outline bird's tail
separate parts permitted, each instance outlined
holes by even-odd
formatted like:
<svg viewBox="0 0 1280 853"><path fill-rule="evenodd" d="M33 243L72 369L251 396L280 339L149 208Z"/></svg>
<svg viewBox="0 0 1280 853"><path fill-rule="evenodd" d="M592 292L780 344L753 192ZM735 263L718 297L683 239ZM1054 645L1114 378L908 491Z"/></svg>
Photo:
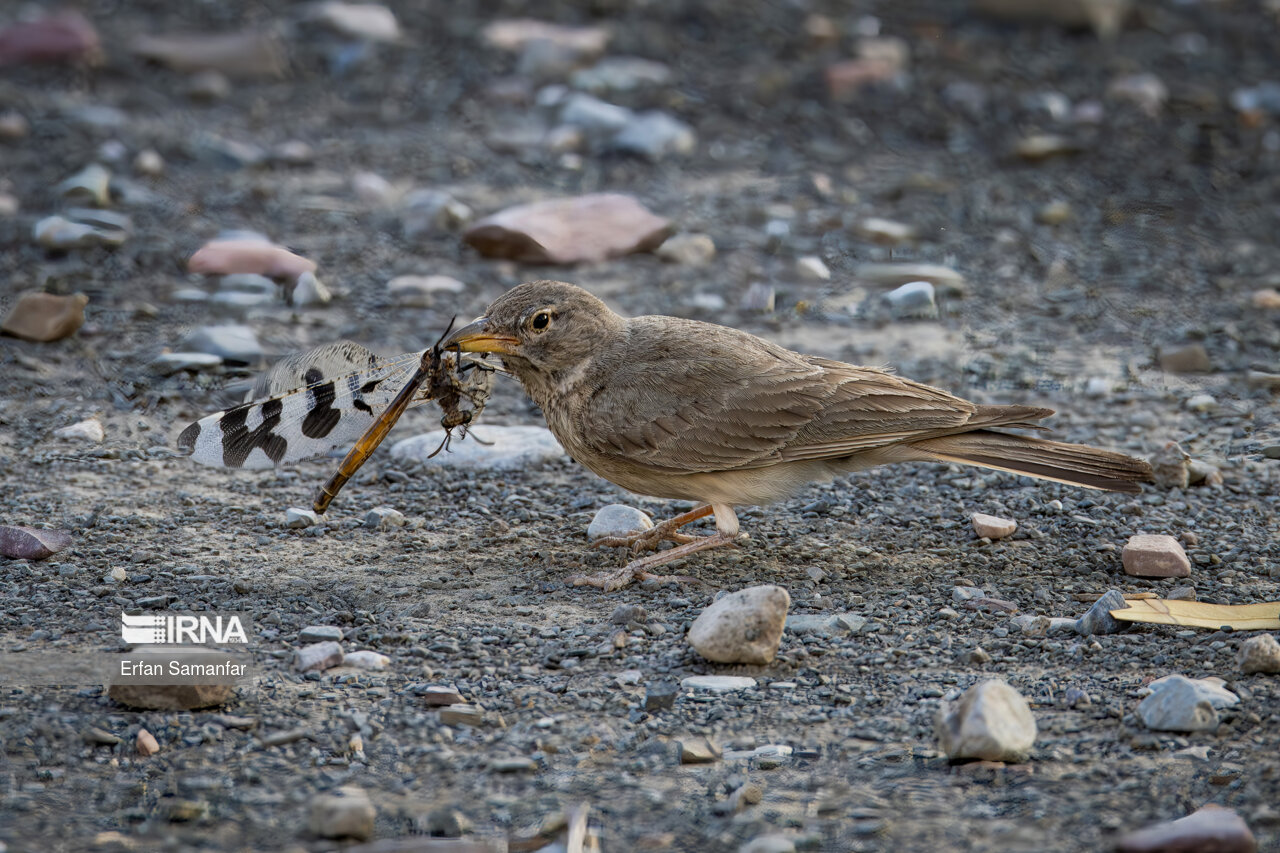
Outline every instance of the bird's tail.
<svg viewBox="0 0 1280 853"><path fill-rule="evenodd" d="M1140 493L1140 483L1152 481L1152 471L1148 462L1118 453L1077 444L1071 444L987 430L977 430L913 442L910 446L936 460L988 468L1089 488L1130 493Z"/></svg>

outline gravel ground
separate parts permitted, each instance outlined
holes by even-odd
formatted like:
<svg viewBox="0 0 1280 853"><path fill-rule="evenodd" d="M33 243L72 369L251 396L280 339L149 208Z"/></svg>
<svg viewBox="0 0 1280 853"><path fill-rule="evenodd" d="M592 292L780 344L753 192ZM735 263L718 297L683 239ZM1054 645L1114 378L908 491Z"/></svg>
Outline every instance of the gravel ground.
<svg viewBox="0 0 1280 853"><path fill-rule="evenodd" d="M1266 850L1280 846L1280 681L1237 668L1241 633L1142 626L1114 636L1025 635L1006 613L962 608L952 590L974 585L1030 614L1076 618L1106 589L1164 594L1189 584L1202 602L1280 601L1280 464L1261 451L1280 444L1275 391L1249 372L1280 373L1280 314L1255 307L1253 291L1277 286L1280 120L1233 108L1235 90L1280 78L1275 15L1246 4L1144 3L1114 43L1083 32L979 18L948 3L762 4L483 4L463 10L394 3L404 42L356 50L285 3L171 4L82 2L102 36L107 58L100 68L3 68L0 109L24 115L30 134L0 142L0 186L21 204L0 220L0 309L25 289L89 295L88 322L75 337L47 345L0 338L0 522L68 528L75 544L46 561L0 561L0 651L116 651L121 609L251 611L257 683L220 708L184 713L128 711L96 687L0 687L0 848L11 850L329 850L343 846L307 831L308 806L319 792L358 784L377 806L376 835L525 839L585 803L604 850L732 851L773 833L806 850L1100 850L1125 831L1215 803L1238 811ZM202 324L248 322L271 357L346 336L388 355L418 349L522 279L571 279L627 314L668 313L730 324L812 353L883 365L977 400L1054 406L1054 436L1150 456L1172 441L1221 472L1223 483L1112 496L947 465L883 468L817 487L788 503L740 512L748 543L677 564L703 586L633 587L610 595L564 585L566 575L620 566L624 553L589 549L584 532L596 508L621 501L663 517L678 507L625 494L564 458L510 472L399 465L381 450L315 527L287 529L285 508L308 505L334 460L263 473L200 469L172 451L182 426L231 402L250 371L161 376L149 365ZM516 60L482 45L482 25L515 14L614 27L609 52L668 62L671 82L613 100L672 113L697 131L695 151L650 161L588 151L578 156L507 145L538 111L492 95ZM710 234L719 253L701 268L641 255L579 268L536 268L482 259L446 229L406 237L402 211L358 198L351 179L364 170L413 187L445 190L482 215L521 201L600 190L630 192L685 231ZM313 259L338 298L326 308L236 307L175 300L191 252L226 228L253 228ZM865 617L857 633L785 635L774 664L709 665L683 635L716 592L769 583L789 589L792 613ZM189 77L128 56L134 33L220 30L282 21L291 74L283 80L234 81L225 100L193 101ZM942 702L985 678L1005 678L1030 702L1040 733L1026 764L950 763L937 746L933 720ZM133 217L134 235L120 248L47 253L31 240L33 223L60 208L58 181L119 150L116 208ZM1223 677L1242 700L1210 734L1151 733L1134 713L1143 684L1168 674ZM893 318L858 268L892 259L948 264L968 282L932 319ZM825 90L824 67L849 55L870 14L912 51L904 79L836 103ZM297 674L290 664L304 626L339 626L346 646L389 655L390 669ZM1138 531L1182 537L1193 565L1190 579L1144 581L1123 574L1119 549ZM239 166L210 151L207 133L263 147L301 139L313 152L305 163ZM467 286L425 308L396 307L384 284L404 273L453 275ZM699 674L752 676L755 688L721 693L680 689L670 707L646 709L646 694ZM542 423L518 389L502 381L480 426ZM484 710L477 726L447 721L424 698L428 685L447 685ZM1155 73L1169 94L1150 114L1111 85L1137 72ZM1162 372L1160 352L1202 343L1212 369L1191 375ZM1020 138L1061 134L1078 151L1031 162L1013 153ZM994 543L976 539L968 519L976 511L1018 519L1018 533ZM861 235L868 216L911 224L918 238L890 247ZM100 447L54 438L52 431L95 414L107 429ZM844 33L833 47L813 46L803 24L824 10ZM708 764L682 764L679 744L709 736L725 753ZM406 514L405 528L367 529L364 514L386 504ZM132 174L132 156L150 147L167 165L158 179ZM804 280L795 259L813 254L831 267L830 281ZM754 283L775 288L771 312L743 305ZM430 429L439 413L408 413L398 437ZM157 737L159 754L136 755L139 727Z"/></svg>

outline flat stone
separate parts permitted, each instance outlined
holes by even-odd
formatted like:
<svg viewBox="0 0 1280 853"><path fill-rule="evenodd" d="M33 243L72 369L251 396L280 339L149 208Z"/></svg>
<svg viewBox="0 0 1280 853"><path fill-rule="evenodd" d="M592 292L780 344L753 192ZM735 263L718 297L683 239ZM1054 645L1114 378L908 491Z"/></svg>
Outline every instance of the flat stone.
<svg viewBox="0 0 1280 853"><path fill-rule="evenodd" d="M1122 592L1110 589L1094 603L1085 614L1076 621L1076 633L1087 636L1098 634L1110 634L1119 633L1130 628L1129 624L1116 619L1110 614L1111 610L1123 609L1128 607Z"/></svg>
<svg viewBox="0 0 1280 853"><path fill-rule="evenodd" d="M105 438L105 432L102 424L96 417L84 420L55 430L54 436L62 439L95 443L101 443Z"/></svg>
<svg viewBox="0 0 1280 853"><path fill-rule="evenodd" d="M654 528L653 522L643 511L630 506L619 504L610 504L597 511L588 527L587 534L589 541L594 542L603 538L622 537Z"/></svg>
<svg viewBox="0 0 1280 853"><path fill-rule="evenodd" d="M682 688L693 690L704 690L714 692L727 692L754 688L758 685L754 678L735 676L722 676L709 675L705 676L692 676L682 679L680 683Z"/></svg>
<svg viewBox="0 0 1280 853"><path fill-rule="evenodd" d="M364 40L382 42L398 42L402 36L398 22L392 10L380 4L364 3L348 3L328 0L319 4L314 11L317 19L339 34Z"/></svg>
<svg viewBox="0 0 1280 853"><path fill-rule="evenodd" d="M459 692L454 688L442 686L430 686L421 692L422 699L428 706L444 706L465 704L465 700Z"/></svg>
<svg viewBox="0 0 1280 853"><path fill-rule="evenodd" d="M183 350L210 353L218 356L225 362L241 365L256 366L263 360L263 349L253 329L248 326L231 324L233 325L215 325L199 327L188 335L180 345Z"/></svg>
<svg viewBox="0 0 1280 853"><path fill-rule="evenodd" d="M793 614L786 617L784 628L786 632L798 635L838 636L858 633L867 623L867 618L857 614L846 613L832 615L810 614Z"/></svg>
<svg viewBox="0 0 1280 853"><path fill-rule="evenodd" d="M601 193L569 198L556 199L513 207L479 220L464 233L464 241L485 256L511 259L526 263L559 264L593 263L638 252L652 251L671 234L671 222L650 212L632 197L618 194Z"/></svg>
<svg viewBox="0 0 1280 853"><path fill-rule="evenodd" d="M345 653L342 661L342 665L370 671L381 671L389 668L391 661L389 656L370 650L360 650L352 652Z"/></svg>
<svg viewBox="0 0 1280 853"><path fill-rule="evenodd" d="M493 444L483 445L476 441L458 441L456 434L448 451L429 458L446 436L442 430L408 438L395 443L390 450L391 456L399 462L417 461L423 464L474 470L521 471L566 457L563 449L548 429L534 426L482 426L477 428L477 436Z"/></svg>
<svg viewBox="0 0 1280 853"><path fill-rule="evenodd" d="M286 526L291 529L301 529L313 526L319 522L319 515L309 508L289 507L286 511Z"/></svg>
<svg viewBox="0 0 1280 853"><path fill-rule="evenodd" d="M66 251L97 246L113 248L123 245L130 235L133 226L122 228L82 221L63 215L54 215L40 219L33 227L33 237L41 247L57 251Z"/></svg>
<svg viewBox="0 0 1280 853"><path fill-rule="evenodd" d="M1239 666L1243 673L1260 673L1275 674L1280 673L1280 644L1272 634L1262 634L1247 638L1241 645L1238 657Z"/></svg>
<svg viewBox="0 0 1280 853"><path fill-rule="evenodd" d="M356 786L343 786L334 791L314 796L311 800L309 809L308 830L319 837L335 839L350 838L358 840L368 840L373 834L377 810L364 790Z"/></svg>
<svg viewBox="0 0 1280 853"><path fill-rule="evenodd" d="M708 660L723 663L743 663L766 664L774 659L781 640L790 599L788 591L780 586L764 585L740 590L721 597L708 606L695 620L688 632L689 642L699 654Z"/></svg>
<svg viewBox="0 0 1280 853"><path fill-rule="evenodd" d="M343 638L343 630L336 626L318 625L306 626L299 632L298 641L306 644L329 642L340 642Z"/></svg>
<svg viewBox="0 0 1280 853"><path fill-rule="evenodd" d="M193 273L212 275L227 275L239 273L248 273L262 275L272 279L294 281L304 272L314 273L318 267L315 262L294 253L280 246L254 239L211 240L195 252L188 261L188 270Z"/></svg>
<svg viewBox="0 0 1280 853"><path fill-rule="evenodd" d="M662 261L693 267L702 267L710 263L716 255L716 247L711 237L701 233L686 233L674 235L665 240L654 252Z"/></svg>
<svg viewBox="0 0 1280 853"><path fill-rule="evenodd" d="M707 737L697 737L680 741L679 746L681 764L704 764L713 763L721 757L722 751L719 745Z"/></svg>
<svg viewBox="0 0 1280 853"><path fill-rule="evenodd" d="M1205 347L1201 344L1196 343L1184 346L1161 351L1159 357L1161 368L1167 372L1182 373L1208 372L1212 370L1212 363Z"/></svg>
<svg viewBox="0 0 1280 853"><path fill-rule="evenodd" d="M154 710L189 710L220 705L231 700L234 694L234 686L228 684L178 685L112 684L108 689L108 697L121 704L135 708Z"/></svg>
<svg viewBox="0 0 1280 853"><path fill-rule="evenodd" d="M0 525L0 555L12 559L42 560L70 546L73 540L69 532L61 530L52 530L21 526Z"/></svg>
<svg viewBox="0 0 1280 853"><path fill-rule="evenodd" d="M981 513L974 513L971 517L971 521L976 534L980 537L996 540L1001 539L1013 534L1018 526L1016 521Z"/></svg>
<svg viewBox="0 0 1280 853"><path fill-rule="evenodd" d="M457 704L442 707L439 716L441 723L448 725L465 725L474 727L483 724L483 709L477 706L465 704Z"/></svg>
<svg viewBox="0 0 1280 853"><path fill-rule="evenodd" d="M343 658L343 651L339 642L325 641L308 645L295 651L293 662L294 669L299 672L316 671L322 671L340 665Z"/></svg>
<svg viewBox="0 0 1280 853"><path fill-rule="evenodd" d="M896 245L914 240L917 235L916 229L910 225L878 217L868 217L854 222L853 232L862 238L884 245Z"/></svg>
<svg viewBox="0 0 1280 853"><path fill-rule="evenodd" d="M1019 762L1026 759L1034 743L1037 732L1035 720L1025 699L1006 682L992 679L975 685L967 690L956 704L940 708L934 725L942 748L951 760L978 759L992 761Z"/></svg>
<svg viewBox="0 0 1280 853"><path fill-rule="evenodd" d="M88 297L82 293L66 296L40 292L26 292L20 295L0 326L3 333L34 342L51 342L68 337L76 332L84 323L84 308L88 303Z"/></svg>
<svg viewBox="0 0 1280 853"><path fill-rule="evenodd" d="M287 67L283 46L278 38L267 27L263 29L224 33L137 35L132 42L129 49L136 55L184 73L192 73L211 70L242 79L263 78L277 78L283 76Z"/></svg>
<svg viewBox="0 0 1280 853"><path fill-rule="evenodd" d="M388 293L396 304L407 307L431 307L440 298L447 298L463 292L466 288L465 284L457 279L443 275L403 275L395 278L388 282L387 287Z"/></svg>
<svg viewBox="0 0 1280 853"><path fill-rule="evenodd" d="M1182 546L1172 535L1136 534L1129 539L1122 551L1122 562L1126 574L1141 577L1188 577L1191 573L1191 564Z"/></svg>
<svg viewBox="0 0 1280 853"><path fill-rule="evenodd" d="M596 56L602 53L613 35L606 26L573 26L554 24L532 19L501 19L486 25L482 33L485 43L492 47L509 52L520 52L532 41L545 41L570 49L580 56Z"/></svg>
<svg viewBox="0 0 1280 853"><path fill-rule="evenodd" d="M1158 824L1127 833L1116 843L1116 853L1257 853L1257 841L1242 818L1235 811L1210 804L1181 819Z"/></svg>
<svg viewBox="0 0 1280 853"><path fill-rule="evenodd" d="M531 758L519 756L507 758L497 758L490 761L489 768L493 771L499 773L509 773L532 772L537 770L537 763Z"/></svg>
<svg viewBox="0 0 1280 853"><path fill-rule="evenodd" d="M223 363L222 357L212 353L190 352L172 352L161 354L154 359L151 364L154 369L161 374L168 375L182 371L196 372L210 370L220 367Z"/></svg>

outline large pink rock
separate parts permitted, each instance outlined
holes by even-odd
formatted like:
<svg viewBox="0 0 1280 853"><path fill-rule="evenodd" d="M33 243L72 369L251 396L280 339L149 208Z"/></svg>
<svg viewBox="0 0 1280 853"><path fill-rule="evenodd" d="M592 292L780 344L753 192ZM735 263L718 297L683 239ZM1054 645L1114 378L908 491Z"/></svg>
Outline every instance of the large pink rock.
<svg viewBox="0 0 1280 853"><path fill-rule="evenodd" d="M0 525L0 555L13 559L42 560L68 547L72 542L71 535L67 531L40 529L24 526L16 526Z"/></svg>
<svg viewBox="0 0 1280 853"><path fill-rule="evenodd" d="M1257 853L1257 842L1242 818L1233 811L1211 804L1200 809L1188 816L1174 821L1158 824L1125 834L1116 845L1117 853Z"/></svg>
<svg viewBox="0 0 1280 853"><path fill-rule="evenodd" d="M15 23L0 30L0 66L40 63L69 63L84 60L93 61L100 57L100 38L94 27L86 18L75 12L64 12L36 20Z"/></svg>
<svg viewBox="0 0 1280 853"><path fill-rule="evenodd" d="M1190 562L1180 543L1174 537L1166 535L1138 534L1131 537L1122 550L1122 562L1126 573L1132 576L1147 577L1185 577L1191 574Z"/></svg>
<svg viewBox="0 0 1280 853"><path fill-rule="evenodd" d="M476 222L464 233L464 241L484 255L537 264L591 263L657 248L673 232L670 221L652 213L632 197L618 194L592 194L573 198L550 200L508 208Z"/></svg>
<svg viewBox="0 0 1280 853"><path fill-rule="evenodd" d="M284 248L268 242L246 239L211 241L199 249L188 261L189 272L216 275L223 275L247 273L261 275L274 279L295 280L304 273L314 273L318 267L315 262L295 254Z"/></svg>

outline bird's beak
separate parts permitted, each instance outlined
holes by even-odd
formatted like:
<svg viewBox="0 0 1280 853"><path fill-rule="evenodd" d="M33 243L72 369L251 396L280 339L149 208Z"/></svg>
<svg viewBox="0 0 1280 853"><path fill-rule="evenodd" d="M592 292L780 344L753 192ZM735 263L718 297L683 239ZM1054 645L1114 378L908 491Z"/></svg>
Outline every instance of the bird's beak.
<svg viewBox="0 0 1280 853"><path fill-rule="evenodd" d="M519 342L518 338L494 332L488 317L482 317L454 331L441 344L442 349L457 349L463 352L492 353L507 355L515 355Z"/></svg>

